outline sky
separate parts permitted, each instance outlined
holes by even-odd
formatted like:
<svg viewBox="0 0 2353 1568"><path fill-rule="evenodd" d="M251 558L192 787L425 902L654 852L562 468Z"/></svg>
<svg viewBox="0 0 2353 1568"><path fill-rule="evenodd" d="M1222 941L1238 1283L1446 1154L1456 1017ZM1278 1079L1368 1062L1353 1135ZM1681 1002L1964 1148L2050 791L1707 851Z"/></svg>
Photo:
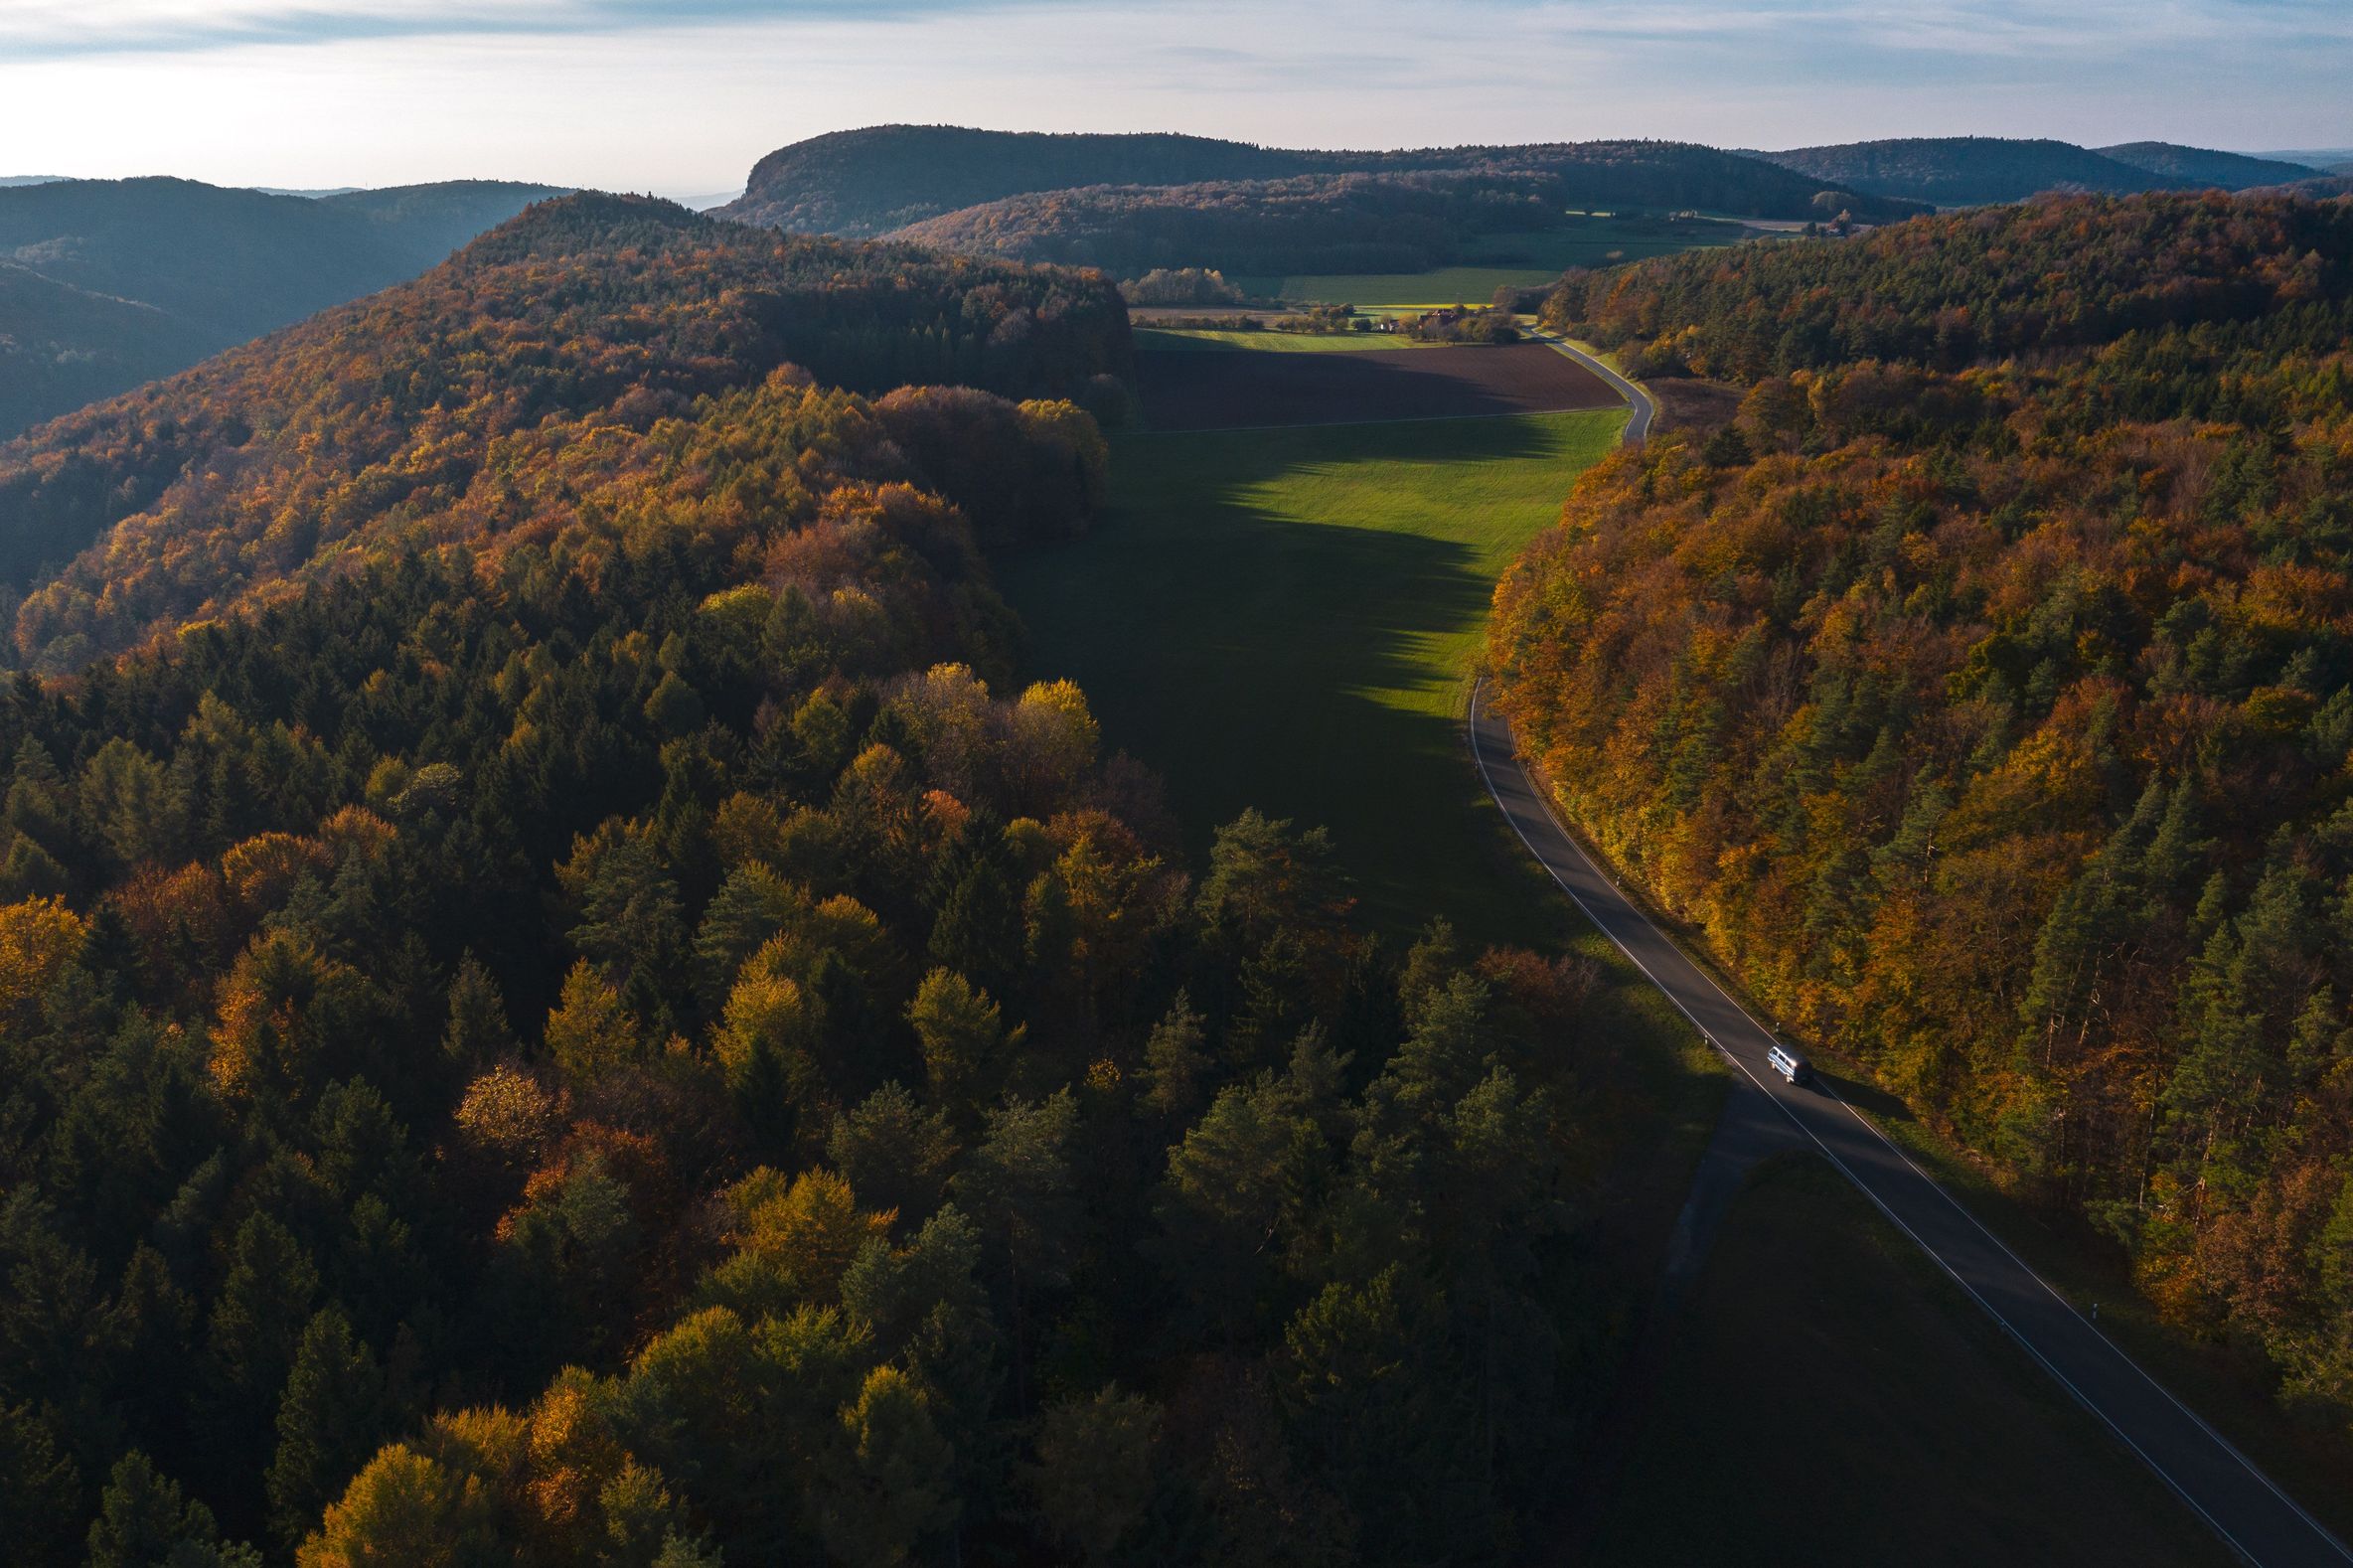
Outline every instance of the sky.
<svg viewBox="0 0 2353 1568"><path fill-rule="evenodd" d="M1042 130L1177 130L1292 146L1366 147L1647 136L1769 148L1896 135L2047 135L2094 144L2154 138L2241 149L2353 147L2353 0L0 0L0 175L181 175L217 183L301 188L491 176L690 197L731 194L766 150L827 130L902 121Z"/></svg>

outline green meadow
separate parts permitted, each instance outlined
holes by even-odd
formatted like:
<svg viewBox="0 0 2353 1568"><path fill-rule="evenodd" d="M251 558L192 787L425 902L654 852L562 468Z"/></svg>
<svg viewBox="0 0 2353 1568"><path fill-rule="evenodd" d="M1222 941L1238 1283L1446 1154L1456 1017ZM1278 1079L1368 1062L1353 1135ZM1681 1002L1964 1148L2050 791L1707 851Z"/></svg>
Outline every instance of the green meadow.
<svg viewBox="0 0 2353 1568"><path fill-rule="evenodd" d="M1616 409L1490 418L1207 433L1130 434L1114 443L1113 507L1090 538L1008 563L1000 582L1030 630L1033 673L1078 679L1095 705L1107 737L1163 771L1176 812L1204 849L1208 830L1250 807L1330 828L1373 920L1401 934L1441 912L1480 940L1559 938L1568 917L1490 805L1466 756L1460 720L1494 582L1521 547L1554 519L1576 476L1615 446L1626 413Z"/></svg>
<svg viewBox="0 0 2353 1568"><path fill-rule="evenodd" d="M1499 286L1525 287L1549 283L1571 266L1601 266L1737 240L1743 232L1738 224L1705 219L1676 222L1596 216L1571 218L1561 229L1539 233L1485 235L1476 240L1460 263L1422 272L1234 277L1233 282L1252 295L1368 306L1445 306L1487 303Z"/></svg>

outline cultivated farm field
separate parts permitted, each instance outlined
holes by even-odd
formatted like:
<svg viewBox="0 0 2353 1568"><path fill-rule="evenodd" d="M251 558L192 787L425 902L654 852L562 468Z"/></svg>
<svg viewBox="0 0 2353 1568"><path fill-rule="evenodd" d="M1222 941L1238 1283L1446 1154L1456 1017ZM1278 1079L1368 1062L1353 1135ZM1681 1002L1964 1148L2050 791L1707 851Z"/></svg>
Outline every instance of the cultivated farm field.
<svg viewBox="0 0 2353 1568"><path fill-rule="evenodd" d="M1140 352L1284 353L1378 352L1439 346L1387 332L1319 333L1140 327L1135 330L1135 346Z"/></svg>
<svg viewBox="0 0 2353 1568"><path fill-rule="evenodd" d="M1550 283L1570 266L1602 266L1738 240L1745 231L1737 222L1707 219L1675 221L1598 216L1572 219L1565 227L1547 232L1482 235L1462 262L1451 266L1418 272L1234 277L1233 281L1252 295L1367 306L1485 304L1499 286L1529 287Z"/></svg>
<svg viewBox="0 0 2353 1568"><path fill-rule="evenodd" d="M1141 398L1147 424L1156 431L1176 431L1452 418L1622 407L1617 393L1580 365L1540 343L1497 346L1400 349L1347 354L1218 353L1145 353L1138 356ZM1564 497L1572 473L1559 476L1551 500Z"/></svg>

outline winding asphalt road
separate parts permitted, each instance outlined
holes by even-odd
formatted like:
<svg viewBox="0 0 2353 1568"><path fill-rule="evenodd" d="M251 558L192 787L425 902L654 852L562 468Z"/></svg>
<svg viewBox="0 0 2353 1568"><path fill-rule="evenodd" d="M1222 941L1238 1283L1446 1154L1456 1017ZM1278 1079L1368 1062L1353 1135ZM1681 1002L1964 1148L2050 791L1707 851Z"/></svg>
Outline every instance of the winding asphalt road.
<svg viewBox="0 0 2353 1568"><path fill-rule="evenodd" d="M1528 335L1580 364L1627 399L1632 411L1622 436L1622 444L1635 444L1645 440L1655 415L1655 404L1646 391L1598 358L1556 336L1531 328Z"/></svg>
<svg viewBox="0 0 2353 1568"><path fill-rule="evenodd" d="M2225 1439L2151 1378L1824 1081L1804 1089L1786 1084L1764 1061L1775 1037L1694 963L1619 889L1561 825L1517 756L1507 723L1485 705L1483 685L1472 692L1471 734L1475 759L1495 801L1524 844L1582 910L1657 986L1757 1091L1934 1260L2083 1406L2100 1419L2241 1556L2262 1568L2348 1568L2353 1555Z"/></svg>

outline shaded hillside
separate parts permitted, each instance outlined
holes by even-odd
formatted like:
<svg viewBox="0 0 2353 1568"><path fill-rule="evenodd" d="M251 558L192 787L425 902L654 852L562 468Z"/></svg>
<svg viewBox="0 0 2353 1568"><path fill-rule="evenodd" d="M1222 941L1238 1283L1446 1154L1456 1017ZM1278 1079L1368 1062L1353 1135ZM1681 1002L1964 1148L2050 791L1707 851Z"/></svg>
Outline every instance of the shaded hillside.
<svg viewBox="0 0 2353 1568"><path fill-rule="evenodd" d="M1125 312L1110 286L889 247L869 250L719 223L662 202L596 196L540 205L417 281L333 310L170 380L63 418L0 450L0 512L16 524L0 541L0 574L29 593L15 631L26 660L58 668L266 591L366 545L420 528L437 537L486 538L513 524L516 486L551 485L604 422L636 431L689 410L697 398L755 384L789 361L834 384L879 392L907 382L961 382L1019 394L1128 370Z"/></svg>
<svg viewBox="0 0 2353 1568"><path fill-rule="evenodd" d="M2353 168L2344 172L2317 176L2288 182L2277 186L2258 188L2253 194L2274 194L2298 196L2314 200L2325 200L2353 196Z"/></svg>
<svg viewBox="0 0 2353 1568"><path fill-rule="evenodd" d="M1842 209L1861 219L1884 221L1910 216L1924 210L1918 203L1865 193L1856 188L1786 171L1766 159L1689 143L1642 139L1475 148L1366 156L1375 172L1391 167L1381 159L1432 160L1434 166L1540 181L1546 197L1564 207L1711 211L1746 217L1781 219L1820 219Z"/></svg>
<svg viewBox="0 0 2353 1568"><path fill-rule="evenodd" d="M771 153L755 167L744 196L720 215L793 231L876 235L955 211L1014 197L1099 186L1220 186L1312 176L1468 173L1545 178L1564 201L1727 211L1747 216L1808 218L1821 184L1744 155L1681 143L1632 141L1354 152L1288 151L1194 137L1011 133L944 127L891 126L820 136ZM1846 204L1861 216L1898 216L1909 208L1856 196Z"/></svg>
<svg viewBox="0 0 2353 1568"><path fill-rule="evenodd" d="M2066 198L1923 219L1850 243L1745 247L1568 280L1547 316L1602 343L1750 384L1735 424L1701 441L1669 434L1594 470L1499 588L1490 652L1516 734L1545 761L1563 807L1668 909L1702 927L1770 1011L1837 1048L1979 1155L2009 1188L2122 1259L2161 1313L2198 1334L2264 1349L2279 1399L2337 1425L2353 1401L2353 947L2344 937L2353 873L2353 204L2200 194Z"/></svg>
<svg viewBox="0 0 2353 1568"><path fill-rule="evenodd" d="M74 408L193 364L218 348L210 335L155 307L75 287L13 263L0 262L0 439L65 409Z"/></svg>
<svg viewBox="0 0 2353 1568"><path fill-rule="evenodd" d="M1015 197L931 219L898 232L899 238L959 251L1101 268L1131 278L1157 268L1205 267L1240 273L1416 271L1451 261L1464 238L1482 233L1539 231L1557 221L1558 206L1539 195L1537 183L1487 176L1305 176L1283 181L1157 187L1099 187Z"/></svg>
<svg viewBox="0 0 2353 1568"><path fill-rule="evenodd" d="M824 134L771 152L752 168L744 195L716 212L718 216L792 232L873 236L951 211L1028 192L1103 185L1165 185L1226 180L1276 178L1318 171L1315 156L1202 137L1168 134L1056 134L984 131L947 126L892 125Z"/></svg>
<svg viewBox="0 0 2353 1568"><path fill-rule="evenodd" d="M1889 139L1771 152L1760 155L1808 177L1874 194L1950 206L2012 202L2053 190L2124 195L2145 190L2181 188L2205 182L2155 172L2064 142L1986 137Z"/></svg>
<svg viewBox="0 0 2353 1568"><path fill-rule="evenodd" d="M2092 149L2103 156L2172 181L2233 191L2281 185L2323 172L2300 164L2162 142L2138 142Z"/></svg>
<svg viewBox="0 0 2353 1568"><path fill-rule="evenodd" d="M483 231L550 193L547 188L491 182L464 182L309 199L219 188L171 178L118 181L62 181L0 189L0 259L42 277L58 289L16 288L0 299L0 352L18 372L0 392L0 437L313 313L416 274ZM93 295L127 303L143 310L100 310L87 303Z"/></svg>

